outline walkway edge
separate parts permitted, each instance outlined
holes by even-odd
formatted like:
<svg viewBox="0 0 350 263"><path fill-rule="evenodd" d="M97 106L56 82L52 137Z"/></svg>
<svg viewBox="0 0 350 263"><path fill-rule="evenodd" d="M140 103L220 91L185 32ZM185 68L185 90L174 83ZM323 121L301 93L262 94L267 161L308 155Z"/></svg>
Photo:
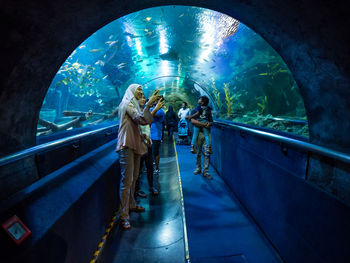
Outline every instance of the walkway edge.
<svg viewBox="0 0 350 263"><path fill-rule="evenodd" d="M113 231L112 231L117 225L118 220L119 222L119 210L115 212L114 212L113 216L110 222L106 228L105 232L100 243L99 243L97 248L93 255L93 256L89 263L96 263L101 261L101 256L106 245L108 239Z"/></svg>
<svg viewBox="0 0 350 263"><path fill-rule="evenodd" d="M188 244L187 231L185 213L184 200L183 195L181 178L179 166L178 157L176 147L175 140L173 140L174 149L175 151L176 161L178 173L180 189L181 200L182 208L182 214L184 233L184 246L186 263L190 263L189 248Z"/></svg>

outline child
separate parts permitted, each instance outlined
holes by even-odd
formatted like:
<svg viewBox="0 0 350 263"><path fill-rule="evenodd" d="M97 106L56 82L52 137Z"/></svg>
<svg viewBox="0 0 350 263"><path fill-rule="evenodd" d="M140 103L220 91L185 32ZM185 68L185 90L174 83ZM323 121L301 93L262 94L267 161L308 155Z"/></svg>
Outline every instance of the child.
<svg viewBox="0 0 350 263"><path fill-rule="evenodd" d="M210 106L208 106L209 102L209 98L206 96L201 96L198 101L198 106L192 111L194 115L188 116L188 119L195 119L201 122L202 123L207 123L206 127L203 127L203 130L205 138L206 147L206 151L211 154L212 153L211 149L211 145L210 126L212 121L212 115L211 110L212 110ZM195 146L196 142L200 128L194 125L193 130L193 135L191 143L191 152L195 154L195 149L194 144Z"/></svg>

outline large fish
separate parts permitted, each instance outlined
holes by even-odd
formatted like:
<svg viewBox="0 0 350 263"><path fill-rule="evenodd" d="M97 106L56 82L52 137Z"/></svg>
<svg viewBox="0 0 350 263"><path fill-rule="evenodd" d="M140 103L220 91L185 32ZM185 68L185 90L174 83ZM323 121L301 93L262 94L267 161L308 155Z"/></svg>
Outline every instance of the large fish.
<svg viewBox="0 0 350 263"><path fill-rule="evenodd" d="M92 49L88 51L92 53L101 51L104 49Z"/></svg>

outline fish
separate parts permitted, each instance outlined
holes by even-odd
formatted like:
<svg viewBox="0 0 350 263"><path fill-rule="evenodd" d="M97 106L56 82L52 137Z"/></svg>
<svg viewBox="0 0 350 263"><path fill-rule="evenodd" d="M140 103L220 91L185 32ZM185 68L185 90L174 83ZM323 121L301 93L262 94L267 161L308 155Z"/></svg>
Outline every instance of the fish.
<svg viewBox="0 0 350 263"><path fill-rule="evenodd" d="M72 64L72 67L76 69L78 69L81 65L77 62L76 62Z"/></svg>
<svg viewBox="0 0 350 263"><path fill-rule="evenodd" d="M62 82L63 83L65 84L63 85L68 85L68 80L67 79L63 79Z"/></svg>
<svg viewBox="0 0 350 263"><path fill-rule="evenodd" d="M155 25L161 25L162 23L161 22L153 21L151 22L149 22Z"/></svg>
<svg viewBox="0 0 350 263"><path fill-rule="evenodd" d="M193 43L193 40L186 40L186 42L191 43Z"/></svg>
<svg viewBox="0 0 350 263"><path fill-rule="evenodd" d="M211 60L214 62L216 62L216 60L214 59Z"/></svg>
<svg viewBox="0 0 350 263"><path fill-rule="evenodd" d="M127 63L121 63L117 65L118 69L120 69L127 66Z"/></svg>
<svg viewBox="0 0 350 263"><path fill-rule="evenodd" d="M160 55L160 58L164 60L177 60L179 59L179 55L178 54L174 49L170 49L168 52Z"/></svg>
<svg viewBox="0 0 350 263"><path fill-rule="evenodd" d="M111 35L110 34L109 39L111 39L115 36Z"/></svg>
<svg viewBox="0 0 350 263"><path fill-rule="evenodd" d="M146 27L144 30L145 32L149 32L149 31Z"/></svg>
<svg viewBox="0 0 350 263"><path fill-rule="evenodd" d="M92 53L101 51L104 49L92 49L88 51Z"/></svg>
<svg viewBox="0 0 350 263"><path fill-rule="evenodd" d="M108 76L109 75L106 75L101 79L105 80Z"/></svg>
<svg viewBox="0 0 350 263"><path fill-rule="evenodd" d="M153 31L149 31L151 32L147 32L146 35L147 36L149 36L153 34Z"/></svg>
<svg viewBox="0 0 350 263"><path fill-rule="evenodd" d="M114 41L106 41L105 44L109 45L107 46L112 46L116 44L118 41L118 40Z"/></svg>
<svg viewBox="0 0 350 263"><path fill-rule="evenodd" d="M277 62L276 64L272 66L272 69L275 69L279 64Z"/></svg>
<svg viewBox="0 0 350 263"><path fill-rule="evenodd" d="M79 46L79 49L82 49L86 47L86 45L83 45Z"/></svg>
<svg viewBox="0 0 350 263"><path fill-rule="evenodd" d="M151 17L146 17L145 20L147 21L149 21L153 18Z"/></svg>
<svg viewBox="0 0 350 263"><path fill-rule="evenodd" d="M141 59L137 60L137 62L142 62L143 60L144 59Z"/></svg>
<svg viewBox="0 0 350 263"><path fill-rule="evenodd" d="M153 64L151 63L147 64L145 65L147 66L151 66Z"/></svg>
<svg viewBox="0 0 350 263"><path fill-rule="evenodd" d="M215 65L213 66L209 67L212 69L216 67Z"/></svg>
<svg viewBox="0 0 350 263"><path fill-rule="evenodd" d="M201 74L202 76L206 76L206 74L202 73Z"/></svg>
<svg viewBox="0 0 350 263"><path fill-rule="evenodd" d="M203 59L204 61L209 62L207 59Z"/></svg>
<svg viewBox="0 0 350 263"><path fill-rule="evenodd" d="M132 34L128 32L125 32L124 35L129 36L131 38L141 38L142 36Z"/></svg>
<svg viewBox="0 0 350 263"><path fill-rule="evenodd" d="M95 62L95 66L96 65L104 66L105 63L101 60L97 60L99 61Z"/></svg>
<svg viewBox="0 0 350 263"><path fill-rule="evenodd" d="M184 15L184 13L180 15L179 18L182 18Z"/></svg>

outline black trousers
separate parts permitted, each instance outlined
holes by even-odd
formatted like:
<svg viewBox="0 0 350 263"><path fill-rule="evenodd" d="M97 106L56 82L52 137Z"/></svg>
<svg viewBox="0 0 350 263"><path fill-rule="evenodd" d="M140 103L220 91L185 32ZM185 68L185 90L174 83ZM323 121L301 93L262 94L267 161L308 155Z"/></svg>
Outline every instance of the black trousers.
<svg viewBox="0 0 350 263"><path fill-rule="evenodd" d="M135 192L140 190L140 179L142 172L142 168L145 163L147 174L148 184L150 189L154 188L153 187L153 160L152 147L149 147L148 150L147 154L141 157L140 163L139 176L136 182L135 188Z"/></svg>
<svg viewBox="0 0 350 263"><path fill-rule="evenodd" d="M167 126L168 134L168 138L169 140L172 139L173 134L176 127L175 125L169 125Z"/></svg>

